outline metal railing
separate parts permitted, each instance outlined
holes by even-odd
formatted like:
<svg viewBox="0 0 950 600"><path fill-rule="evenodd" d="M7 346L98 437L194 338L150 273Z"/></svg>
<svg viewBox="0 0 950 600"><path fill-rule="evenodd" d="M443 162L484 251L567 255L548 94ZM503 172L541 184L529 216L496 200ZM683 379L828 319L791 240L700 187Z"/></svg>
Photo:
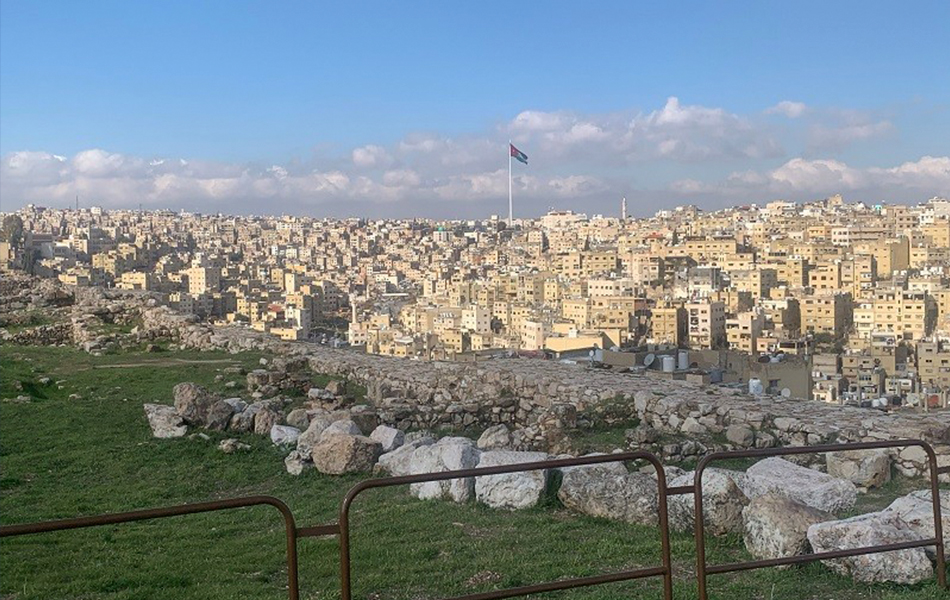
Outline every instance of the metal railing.
<svg viewBox="0 0 950 600"><path fill-rule="evenodd" d="M920 547L935 546L937 562L936 574L938 583L941 587L947 588L938 475L947 470L938 468L934 451L930 444L920 440L886 441L759 449L716 452L705 456L700 460L695 471L693 489L694 496L695 530L698 594L700 600L708 600L707 578L708 574L715 574L796 564ZM831 452L896 448L910 446L921 447L928 456L931 492L933 508L935 537L926 539L778 558L714 565L707 565L706 558L703 505L702 476L707 467L713 462L729 459L756 458L806 454L819 454Z"/></svg>
<svg viewBox="0 0 950 600"><path fill-rule="evenodd" d="M201 503L189 504L119 513L115 513L77 518L4 526L0 527L0 538L93 527L211 512L266 505L276 508L281 514L285 525L286 547L286 556L288 571L288 592L290 600L299 600L297 538L305 536L296 527L294 517L288 506L282 501L274 497L266 496L252 496Z"/></svg>
<svg viewBox="0 0 950 600"><path fill-rule="evenodd" d="M699 600L708 600L707 575L795 564L905 549L932 546L936 549L938 585L947 588L945 554L938 480L938 474L950 473L950 467L938 468L934 451L930 444L919 440L888 441L716 452L702 458L696 468L693 485L668 487L663 466L654 454L643 451L548 460L526 463L364 480L350 488L340 505L338 523L298 528L292 512L284 502L271 496L254 496L136 511L60 520L0 526L0 538L117 524L265 505L272 506L280 512L285 526L289 600L299 600L298 539L308 537L339 536L341 600L352 600L350 509L355 499L364 492L372 489L420 483L639 460L650 462L656 470L658 498L658 522L661 557L660 566L548 582L459 596L446 600L492 600L653 577L663 578L663 600L673 600L671 553L667 502L670 496L694 494L696 563ZM772 559L713 565L707 565L703 508L702 475L711 463L721 460L905 447L920 446L928 456L935 536L931 538L898 543Z"/></svg>
<svg viewBox="0 0 950 600"><path fill-rule="evenodd" d="M352 600L349 512L353 501L358 495L369 489L464 478L470 478L511 473L636 460L646 460L655 467L658 487L658 517L660 536L662 564L657 567L624 571L596 576L569 579L454 597L446 600L491 600L652 577L663 577L663 600L672 600L672 574L665 473L659 459L651 453L638 451L622 453L549 460L526 463L376 479L360 482L349 491L343 501L340 511L340 543L342 600Z"/></svg>

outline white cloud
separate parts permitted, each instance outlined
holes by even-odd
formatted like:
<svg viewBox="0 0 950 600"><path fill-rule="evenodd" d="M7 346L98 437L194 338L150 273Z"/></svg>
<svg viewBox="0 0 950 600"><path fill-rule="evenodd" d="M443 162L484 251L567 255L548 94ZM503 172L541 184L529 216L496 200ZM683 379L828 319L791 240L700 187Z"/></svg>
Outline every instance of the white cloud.
<svg viewBox="0 0 950 600"><path fill-rule="evenodd" d="M690 179L676 180L668 187L671 191L682 194L697 194L714 195L726 198L754 198L765 199L779 197L806 198L822 196L840 192L857 192L878 199L905 199L922 198L950 193L950 157L937 157L925 156L918 160L887 168L877 167L857 168L838 160L793 158L775 169L763 172L752 171L734 172L723 181L706 183Z"/></svg>
<svg viewBox="0 0 950 600"><path fill-rule="evenodd" d="M653 110L631 110L597 114L527 110L489 130L461 136L416 132L391 145L367 144L335 156L291 161L285 164L220 162L172 157L140 157L93 148L65 157L46 152L13 152L0 158L0 192L5 209L28 203L69 206L77 193L89 202L115 207L139 205L237 212L334 212L338 214L434 214L487 213L492 202L507 205L507 142L509 138L532 158L530 166L515 165L516 204L541 210L560 201L560 206L592 211L612 208L617 197L650 187L665 204L696 194L719 200L761 200L776 196L858 190L884 194L948 194L946 157L928 157L893 167L857 168L836 159L832 151L845 145L862 143L894 131L890 121L855 111L810 108L798 102L782 101L765 112L795 118L781 126L761 113L743 116L722 108L685 103L673 95ZM775 135L795 130L808 137L808 146L796 149L791 161ZM777 158L784 162L773 169L764 169Z"/></svg>
<svg viewBox="0 0 950 600"><path fill-rule="evenodd" d="M681 162L693 162L706 160L741 159L779 156L783 150L765 125L718 108L683 104L676 96L670 96L663 107L647 113L614 113L583 115L562 111L555 112L523 111L502 129L518 143L540 149L545 155L563 158L577 158L611 163L663 159Z"/></svg>
<svg viewBox="0 0 950 600"><path fill-rule="evenodd" d="M563 197L582 197L606 191L609 188L600 180L593 177L581 175L573 175L567 177L551 179L548 184L554 194Z"/></svg>
<svg viewBox="0 0 950 600"><path fill-rule="evenodd" d="M764 112L767 114L774 114L781 115L793 119L798 118L804 115L807 109L805 103L786 100L784 100L769 108Z"/></svg>
<svg viewBox="0 0 950 600"><path fill-rule="evenodd" d="M510 128L514 132L545 132L561 130L571 121L572 117L566 113L553 113L540 111L528 110L520 113L512 120Z"/></svg>
<svg viewBox="0 0 950 600"><path fill-rule="evenodd" d="M423 164L430 176L412 168L389 169L374 177L339 169L324 170L287 165L273 165L263 168L248 165L167 159L146 159L94 149L63 159L41 152L21 152L9 154L0 160L0 187L5 209L10 203L70 206L77 193L86 201L108 207L129 207L141 203L151 207L181 207L196 210L228 210L236 212L257 212L334 206L352 206L352 201L368 205L403 201L410 211L413 203L441 200L463 201L507 197L507 169L465 171L453 168L449 171L438 161ZM514 187L524 200L543 198L546 194L583 196L601 189L595 178L581 175L546 179L522 172L514 178ZM504 158L496 155L494 164L504 164Z"/></svg>
<svg viewBox="0 0 950 600"><path fill-rule="evenodd" d="M352 150L352 161L358 167L368 168L383 167L390 165L392 162L392 158L386 149L377 145L366 145Z"/></svg>
<svg viewBox="0 0 950 600"><path fill-rule="evenodd" d="M886 135L894 129L892 123L886 120L871 122L852 122L830 126L822 124L817 124L812 127L809 133L809 142L812 149L817 151L840 150L855 142L868 140Z"/></svg>
<svg viewBox="0 0 950 600"><path fill-rule="evenodd" d="M388 187L416 187L420 185L421 179L418 173L410 169L388 170L383 176L383 184Z"/></svg>

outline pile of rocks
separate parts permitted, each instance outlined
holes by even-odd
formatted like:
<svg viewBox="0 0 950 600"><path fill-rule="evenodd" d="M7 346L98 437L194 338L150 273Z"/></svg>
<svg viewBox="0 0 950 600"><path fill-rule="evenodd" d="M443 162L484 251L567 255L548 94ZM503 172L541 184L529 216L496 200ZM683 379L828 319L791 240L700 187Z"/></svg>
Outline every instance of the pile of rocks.
<svg viewBox="0 0 950 600"><path fill-rule="evenodd" d="M950 465L950 412L922 413L908 410L889 413L779 397L752 397L741 390L684 381L659 379L644 374L597 370L538 360L512 359L470 363L448 363L404 360L298 342L289 342L239 326L214 326L161 305L159 295L84 287L67 291L55 282L33 281L28 285L13 286L11 302L0 303L0 313L44 304L75 303L73 342L93 353L117 346L165 341L176 347L237 352L257 350L301 364L306 360L312 372L338 377L367 389L367 397L377 408L381 422L404 430L484 428L503 423L513 430L513 448L556 453L571 450L571 437L578 429L639 421L668 437L682 437L696 444L671 443L664 455L674 461L701 455L705 449L759 447L917 438L933 443L942 466ZM919 475L927 471L926 455L912 447L889 457L900 474ZM272 368L248 382L262 398L284 391L278 385L303 386L303 381L283 383L283 378L271 379ZM93 326L96 321L123 322L138 322L132 333L103 335ZM38 332L35 340L41 343L49 332Z"/></svg>
<svg viewBox="0 0 950 600"><path fill-rule="evenodd" d="M322 422L330 423L345 420L358 423L363 427L372 430L377 423L377 416L371 408L365 405L355 405L343 410L329 411L322 407L325 402L341 404L346 401L324 388L312 388L303 406L292 408L293 401L285 397L258 399L248 402L239 397L224 398L195 383L183 382L173 388L173 405L145 404L144 409L154 437L163 438L185 436L189 426L210 430L268 435L276 445L287 446L294 444L312 424L316 427Z"/></svg>
<svg viewBox="0 0 950 600"><path fill-rule="evenodd" d="M702 482L704 531L711 535L739 534L754 558L768 559L922 539L933 536L934 524L929 492L916 492L899 499L884 511L839 520L835 517L853 510L860 489L884 483L893 464L888 453L861 451L830 455L824 467L827 473L776 457L761 460L744 472L717 468L705 469ZM247 403L238 399L220 399L193 383L176 385L174 406L146 405L146 414L156 437L178 437L186 434L188 425L267 434L275 445L288 449L284 468L295 476L311 469L330 475L369 471L396 476L538 462L552 457L547 453L515 450L516 436L505 424L487 428L478 440L411 433L380 423L377 414L367 406L330 410L317 404L336 401L342 386L336 383L331 390L314 388L307 405L284 413L285 402L275 399ZM515 510L536 506L547 496L555 494L566 508L586 515L645 525L657 525L659 504L656 474L630 470L619 461L593 465L541 470L411 484L409 493L422 500L475 501L494 508ZM932 577L933 567L925 549L918 548L824 561L831 569L863 582L913 583ZM671 529L691 532L696 526L692 494L669 497L668 512ZM669 486L692 486L696 475L670 466L665 472ZM944 528L950 543L950 493L940 497L944 510ZM221 449L232 453L241 448L236 440L224 440Z"/></svg>
<svg viewBox="0 0 950 600"><path fill-rule="evenodd" d="M6 329L0 329L0 341L20 345L47 346L61 346L70 344L72 340L72 326L68 323L54 323L25 328L11 332Z"/></svg>
<svg viewBox="0 0 950 600"><path fill-rule="evenodd" d="M246 374L247 391L257 398L273 396L279 393L302 392L308 392L311 387L311 374L308 361L305 357L290 356L291 357L276 357L270 360L262 359L264 368L256 369ZM338 393L328 392L335 396L343 396L343 390ZM334 380L333 385L339 385Z"/></svg>

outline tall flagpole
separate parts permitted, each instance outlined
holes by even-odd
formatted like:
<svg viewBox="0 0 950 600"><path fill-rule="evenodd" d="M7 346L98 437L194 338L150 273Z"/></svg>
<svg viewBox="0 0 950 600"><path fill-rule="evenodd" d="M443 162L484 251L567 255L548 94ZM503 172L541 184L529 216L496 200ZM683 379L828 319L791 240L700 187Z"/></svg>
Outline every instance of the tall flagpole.
<svg viewBox="0 0 950 600"><path fill-rule="evenodd" d="M509 139L508 160L509 182L509 210L508 227L511 228L513 227L513 211L512 188L512 164L511 160L512 156L511 147L511 142Z"/></svg>

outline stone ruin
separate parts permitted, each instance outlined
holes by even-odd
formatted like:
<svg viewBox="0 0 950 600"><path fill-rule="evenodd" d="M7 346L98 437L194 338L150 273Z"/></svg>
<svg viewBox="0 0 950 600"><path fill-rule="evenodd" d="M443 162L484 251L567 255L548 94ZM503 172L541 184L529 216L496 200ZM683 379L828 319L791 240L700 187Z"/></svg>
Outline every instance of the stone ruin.
<svg viewBox="0 0 950 600"><path fill-rule="evenodd" d="M220 397L191 382L175 386L173 406L145 404L146 414L155 437L182 437L190 426L212 430L267 435L273 444L286 450L284 469L296 476L311 470L327 475L363 472L396 476L533 462L570 455L524 447L528 438L502 421L488 426L477 440L450 434L440 437L425 430L411 431L418 421L387 409L356 403L345 380L333 380L324 387L310 386L312 357L293 355L265 361L263 367L246 373L232 366L230 372L245 374L250 401ZM918 448L852 451L760 460L744 471L709 467L703 476L704 520L708 535L739 535L753 558L766 559L932 538L934 525L929 489L902 496L882 511L850 517L860 493L886 484L894 473L916 474L921 457L913 455ZM594 465L413 484L409 492L418 499L481 503L496 509L517 510L537 506L544 498L555 495L568 510L591 516L651 526L657 525L659 506L657 479L651 468L610 462ZM917 548L824 561L830 569L861 582L916 583L933 577L933 549ZM695 526L692 494L669 497L669 524L674 531L692 532ZM628 448L655 448L655 427L644 424L627 432ZM761 436L749 426L729 425L724 435L735 446L753 446ZM692 486L695 473L672 466L664 467L669 486ZM950 543L950 490L941 491L944 533ZM223 452L235 452L247 446L232 437L219 443ZM431 424L457 424L456 418L432 420ZM305 391L305 400L279 396ZM570 431L563 423L560 432Z"/></svg>
<svg viewBox="0 0 950 600"><path fill-rule="evenodd" d="M920 438L935 446L940 467L950 464L950 413L901 411L889 413L795 399L753 397L733 389L521 359L472 364L408 361L279 340L241 327L216 327L176 313L149 294L96 289L65 290L53 282L23 284L15 278L1 281L0 320L23 326L14 334L2 329L3 343L76 346L93 353L160 343L176 348L238 352L256 349L274 357L265 368L246 373L248 399L219 397L191 383L176 385L173 405L144 405L154 436L165 438L186 436L189 427L265 435L286 451L285 468L295 475L312 469L327 474L371 471L395 475L527 462L572 451L572 435L584 429L640 422L626 433L628 447L650 450L672 463L723 449ZM758 559L932 537L934 529L929 490L914 492L896 500L884 511L845 518L860 491L882 485L893 475L919 476L927 471L926 454L917 447L895 451L848 452L822 457L807 455L801 460L765 459L744 472L709 468L704 477L704 517L710 534L741 534L748 550ZM555 493L565 507L583 514L643 524L656 523L657 489L652 474L617 463L563 469L560 473L522 473L413 485L410 492L418 498L480 502L499 509L519 509L537 504L544 494ZM929 550L919 548L827 561L830 567L859 581L911 583L933 576ZM688 531L694 527L691 496L670 497L669 512L673 529ZM478 441L450 435L438 439L425 431L484 430ZM670 485L690 485L693 475L670 465L666 470ZM950 491L941 492L945 536L950 530ZM311 372L338 378L325 388L309 386ZM222 452L239 452L247 445L231 437L220 442ZM354 404L346 388L359 386L366 389L366 404ZM27 315L39 311L53 321L31 327ZM307 398L301 405L280 395L305 391ZM126 325L123 330L102 331L102 323Z"/></svg>

